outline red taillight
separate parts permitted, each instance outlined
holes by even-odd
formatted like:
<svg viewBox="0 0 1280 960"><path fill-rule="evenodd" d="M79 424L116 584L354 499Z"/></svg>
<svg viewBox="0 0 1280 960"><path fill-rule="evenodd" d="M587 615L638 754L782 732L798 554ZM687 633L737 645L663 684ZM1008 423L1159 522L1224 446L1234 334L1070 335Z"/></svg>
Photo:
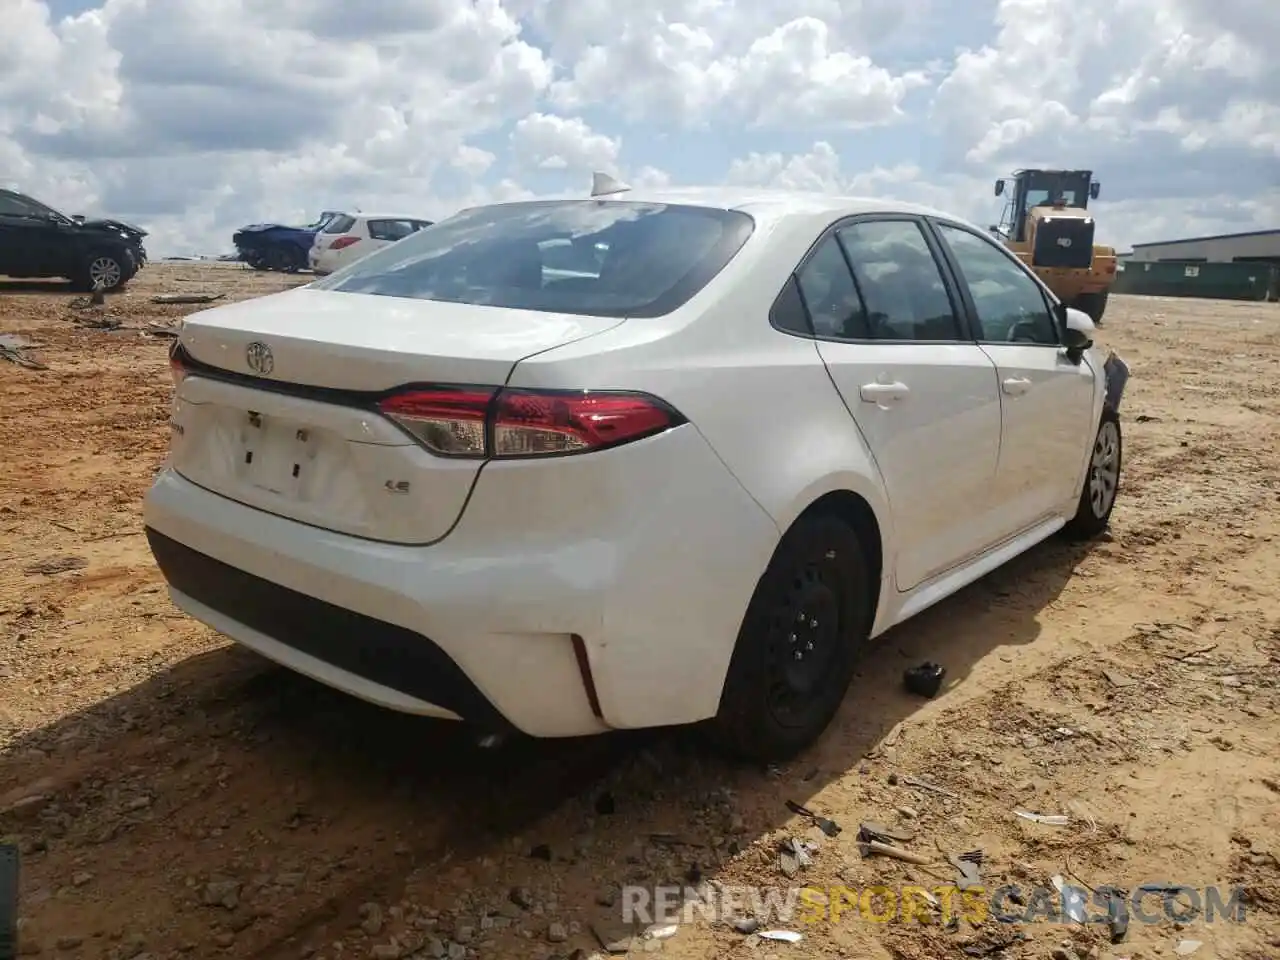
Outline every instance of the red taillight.
<svg viewBox="0 0 1280 960"><path fill-rule="evenodd" d="M359 242L359 238L351 236L343 236L333 240L328 249L336 251L352 245Z"/></svg>
<svg viewBox="0 0 1280 960"><path fill-rule="evenodd" d="M409 390L381 401L378 408L432 452L442 456L512 458L570 454L608 448L650 436L683 422L679 414L658 399L639 393L466 388Z"/></svg>

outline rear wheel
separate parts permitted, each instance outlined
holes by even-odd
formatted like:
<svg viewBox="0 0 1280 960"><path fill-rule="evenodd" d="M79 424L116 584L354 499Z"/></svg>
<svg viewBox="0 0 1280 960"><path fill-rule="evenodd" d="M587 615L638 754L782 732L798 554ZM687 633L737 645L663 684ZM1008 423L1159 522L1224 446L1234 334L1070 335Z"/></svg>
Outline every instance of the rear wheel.
<svg viewBox="0 0 1280 960"><path fill-rule="evenodd" d="M123 286L132 275L130 267L123 256L99 251L89 254L80 265L73 282L78 289L85 291L92 291L98 289L108 292L116 290Z"/></svg>
<svg viewBox="0 0 1280 960"><path fill-rule="evenodd" d="M717 716L712 725L714 737L722 747L741 758L765 762L788 760L814 742L832 721L850 684L858 654L865 644L870 629L873 601L865 552L853 528L834 516L801 517L782 539L751 600L738 637Z"/></svg>
<svg viewBox="0 0 1280 960"><path fill-rule="evenodd" d="M265 269L280 272L289 271L292 260L289 247L277 244L270 247L265 253L263 258L265 265Z"/></svg>
<svg viewBox="0 0 1280 960"><path fill-rule="evenodd" d="M1105 312L1110 291L1099 291L1101 292L1082 293L1076 299L1073 306L1089 315L1096 327L1100 325Z"/></svg>
<svg viewBox="0 0 1280 960"><path fill-rule="evenodd" d="M1118 492L1122 461L1122 433L1117 412L1105 407L1095 439L1076 514L1068 523L1064 532L1074 539L1087 539L1101 534L1108 526Z"/></svg>

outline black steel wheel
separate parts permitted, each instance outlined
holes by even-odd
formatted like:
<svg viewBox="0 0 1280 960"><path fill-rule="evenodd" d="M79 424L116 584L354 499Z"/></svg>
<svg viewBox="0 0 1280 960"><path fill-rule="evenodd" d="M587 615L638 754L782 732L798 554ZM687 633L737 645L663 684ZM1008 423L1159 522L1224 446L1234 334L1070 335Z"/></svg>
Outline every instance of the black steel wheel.
<svg viewBox="0 0 1280 960"><path fill-rule="evenodd" d="M739 757L766 762L786 760L812 744L830 724L842 701L871 626L874 597L865 552L854 530L838 517L820 514L802 517L782 539L752 598L737 641L713 729L720 744Z"/></svg>

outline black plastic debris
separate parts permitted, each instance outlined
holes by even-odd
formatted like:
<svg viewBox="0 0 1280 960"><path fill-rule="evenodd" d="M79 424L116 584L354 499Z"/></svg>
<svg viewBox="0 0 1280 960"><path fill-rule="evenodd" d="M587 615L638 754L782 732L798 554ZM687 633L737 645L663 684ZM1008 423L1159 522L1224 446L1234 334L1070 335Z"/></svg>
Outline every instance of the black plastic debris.
<svg viewBox="0 0 1280 960"><path fill-rule="evenodd" d="M793 801L788 800L785 805L792 813L810 820L827 836L834 838L842 832L842 828L834 821L828 818L820 816L807 808Z"/></svg>
<svg viewBox="0 0 1280 960"><path fill-rule="evenodd" d="M905 689L910 693L926 698L934 698L940 690L946 674L945 668L935 663L926 662L904 671L903 680Z"/></svg>
<svg viewBox="0 0 1280 960"><path fill-rule="evenodd" d="M539 844L530 849L529 854L530 858L547 861L551 861L552 857L552 853L548 844Z"/></svg>
<svg viewBox="0 0 1280 960"><path fill-rule="evenodd" d="M612 794L608 792L604 792L597 796L594 803L595 812L599 815L611 815L615 813L616 807L615 799Z"/></svg>

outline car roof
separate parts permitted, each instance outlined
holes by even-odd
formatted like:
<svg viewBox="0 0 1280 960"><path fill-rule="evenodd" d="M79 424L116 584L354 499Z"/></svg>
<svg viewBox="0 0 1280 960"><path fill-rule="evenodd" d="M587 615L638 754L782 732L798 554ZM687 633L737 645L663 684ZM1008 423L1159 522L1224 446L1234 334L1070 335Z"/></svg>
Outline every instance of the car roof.
<svg viewBox="0 0 1280 960"><path fill-rule="evenodd" d="M969 221L957 215L922 205L886 198L847 196L811 191L733 186L691 186L646 189L634 188L618 194L602 196L596 199L604 201L693 205L722 210L738 210L749 214L758 221L809 220L826 223L849 216L876 213L904 214L936 217L973 226ZM544 199L555 201L591 199L580 195L563 195ZM539 202L532 200L511 203Z"/></svg>
<svg viewBox="0 0 1280 960"><path fill-rule="evenodd" d="M356 219L363 220L397 220L428 221L430 218L418 215L413 215L401 213L397 214L387 213L353 213L348 215Z"/></svg>

